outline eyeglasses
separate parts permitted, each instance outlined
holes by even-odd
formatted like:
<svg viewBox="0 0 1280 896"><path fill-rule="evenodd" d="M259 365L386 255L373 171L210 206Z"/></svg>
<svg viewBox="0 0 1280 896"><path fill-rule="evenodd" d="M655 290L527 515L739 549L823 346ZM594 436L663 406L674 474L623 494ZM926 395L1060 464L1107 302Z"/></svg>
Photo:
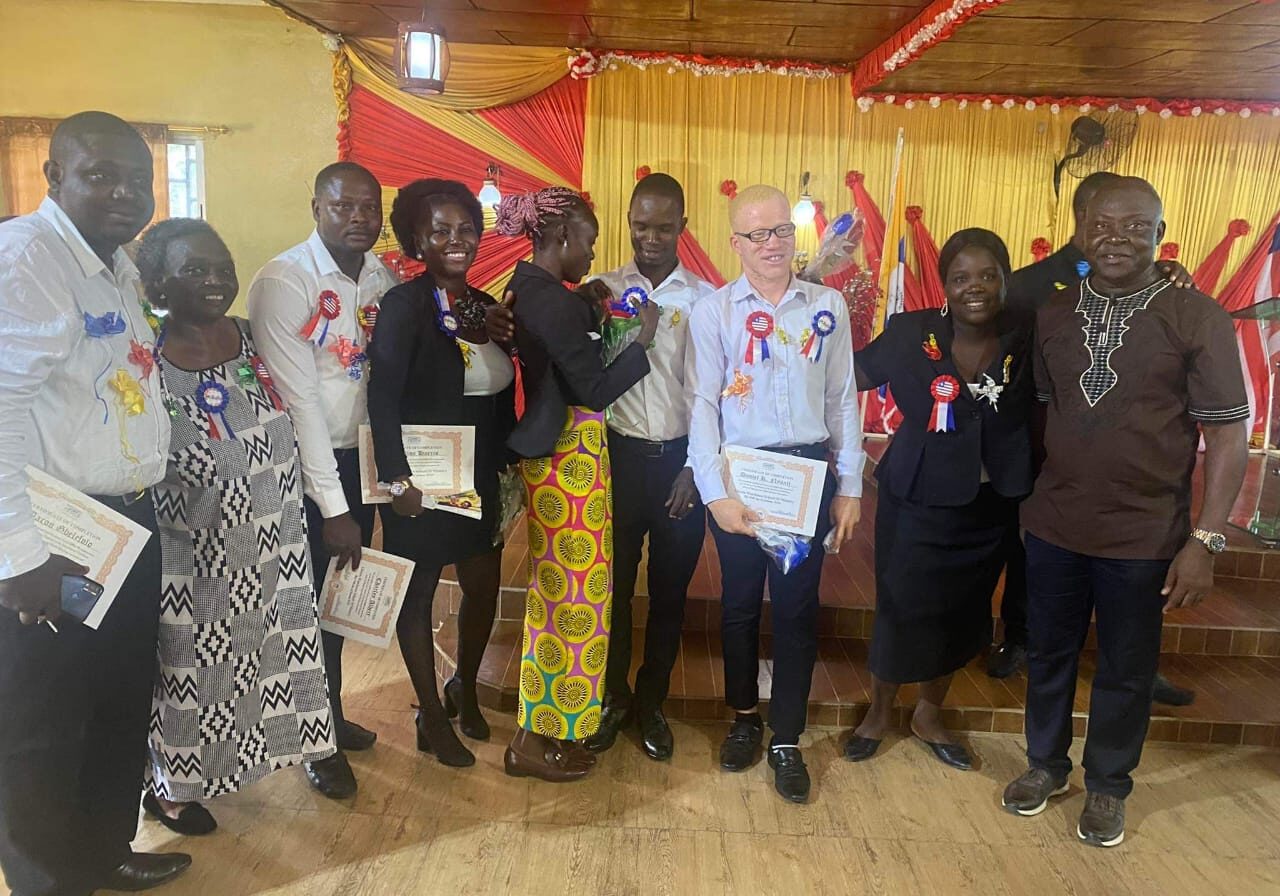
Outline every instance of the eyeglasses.
<svg viewBox="0 0 1280 896"><path fill-rule="evenodd" d="M781 239L785 239L794 235L797 229L795 223L787 222L772 228L761 228L747 233L735 232L737 236L744 238L754 243L764 243L772 236L776 236Z"/></svg>

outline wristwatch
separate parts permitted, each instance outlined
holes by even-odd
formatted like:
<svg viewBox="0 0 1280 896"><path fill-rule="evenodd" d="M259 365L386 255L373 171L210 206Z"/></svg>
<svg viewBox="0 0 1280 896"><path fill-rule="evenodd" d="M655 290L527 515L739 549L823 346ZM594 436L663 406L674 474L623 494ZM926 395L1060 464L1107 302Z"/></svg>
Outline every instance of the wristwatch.
<svg viewBox="0 0 1280 896"><path fill-rule="evenodd" d="M1208 551L1212 554L1219 554L1225 551L1227 544L1226 536L1222 533L1209 531L1204 529L1197 528L1192 530L1191 537L1201 542Z"/></svg>
<svg viewBox="0 0 1280 896"><path fill-rule="evenodd" d="M392 496L397 498L403 496L412 486L411 481L392 481L389 486L389 491Z"/></svg>

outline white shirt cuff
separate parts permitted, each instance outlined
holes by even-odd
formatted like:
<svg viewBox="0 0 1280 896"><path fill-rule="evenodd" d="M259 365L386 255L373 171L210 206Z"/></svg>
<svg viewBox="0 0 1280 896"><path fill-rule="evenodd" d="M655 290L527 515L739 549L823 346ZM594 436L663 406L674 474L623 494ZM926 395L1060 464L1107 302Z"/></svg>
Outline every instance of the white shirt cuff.
<svg viewBox="0 0 1280 896"><path fill-rule="evenodd" d="M715 501L724 499L728 497L727 491L722 485L709 491L699 488L699 494L705 506Z"/></svg>
<svg viewBox="0 0 1280 896"><path fill-rule="evenodd" d="M0 580L11 578L36 569L49 559L50 553L46 544L37 531L28 529L11 534L0 538L0 568Z"/></svg>
<svg viewBox="0 0 1280 896"><path fill-rule="evenodd" d="M311 496L317 505L323 517L329 519L349 512L349 507L344 491L340 488L327 490L316 495Z"/></svg>
<svg viewBox="0 0 1280 896"><path fill-rule="evenodd" d="M837 486L836 495L843 497L861 497L863 483L860 475L850 474L837 476Z"/></svg>

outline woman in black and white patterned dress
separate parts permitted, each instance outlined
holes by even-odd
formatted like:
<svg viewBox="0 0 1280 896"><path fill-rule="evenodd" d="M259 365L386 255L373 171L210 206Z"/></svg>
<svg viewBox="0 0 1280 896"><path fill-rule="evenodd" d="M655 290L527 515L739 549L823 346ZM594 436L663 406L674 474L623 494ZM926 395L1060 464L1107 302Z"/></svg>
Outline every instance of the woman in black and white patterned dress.
<svg viewBox="0 0 1280 896"><path fill-rule="evenodd" d="M246 321L225 316L239 289L234 264L224 243L204 221L176 219L156 224L142 240L137 261L150 302L169 311L154 353L164 392L173 423L167 477L153 489L163 557L160 636L144 809L179 834L209 833L217 824L198 801L239 790L278 769L325 758L335 750L307 542L300 468L293 426L257 354Z"/></svg>

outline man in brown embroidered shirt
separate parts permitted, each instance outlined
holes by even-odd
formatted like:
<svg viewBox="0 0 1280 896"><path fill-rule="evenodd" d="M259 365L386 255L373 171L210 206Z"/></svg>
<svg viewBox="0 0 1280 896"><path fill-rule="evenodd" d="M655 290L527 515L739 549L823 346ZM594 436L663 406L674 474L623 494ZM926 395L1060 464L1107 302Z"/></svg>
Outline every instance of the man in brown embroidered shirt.
<svg viewBox="0 0 1280 896"><path fill-rule="evenodd" d="M1088 794L1077 832L1087 844L1114 847L1124 838L1124 808L1147 729L1164 611L1200 603L1212 587L1213 554L1225 548L1226 519L1242 482L1247 455L1245 422L1249 414L1233 326L1225 311L1206 295L1168 283L1154 266L1155 252L1164 232L1162 204L1151 184L1136 178L1120 178L1102 187L1088 205L1084 251L1092 273L1076 289L1058 292L1038 313L1035 355L1038 398L1048 404L1045 463L1032 495L1021 508L1028 558L1030 647L1026 720L1029 769L1004 791L1004 808L1025 816L1039 813L1050 796L1066 792L1078 653L1096 611L1098 656L1083 763ZM1205 442L1205 498L1195 530L1190 522L1191 478L1201 433Z"/></svg>

